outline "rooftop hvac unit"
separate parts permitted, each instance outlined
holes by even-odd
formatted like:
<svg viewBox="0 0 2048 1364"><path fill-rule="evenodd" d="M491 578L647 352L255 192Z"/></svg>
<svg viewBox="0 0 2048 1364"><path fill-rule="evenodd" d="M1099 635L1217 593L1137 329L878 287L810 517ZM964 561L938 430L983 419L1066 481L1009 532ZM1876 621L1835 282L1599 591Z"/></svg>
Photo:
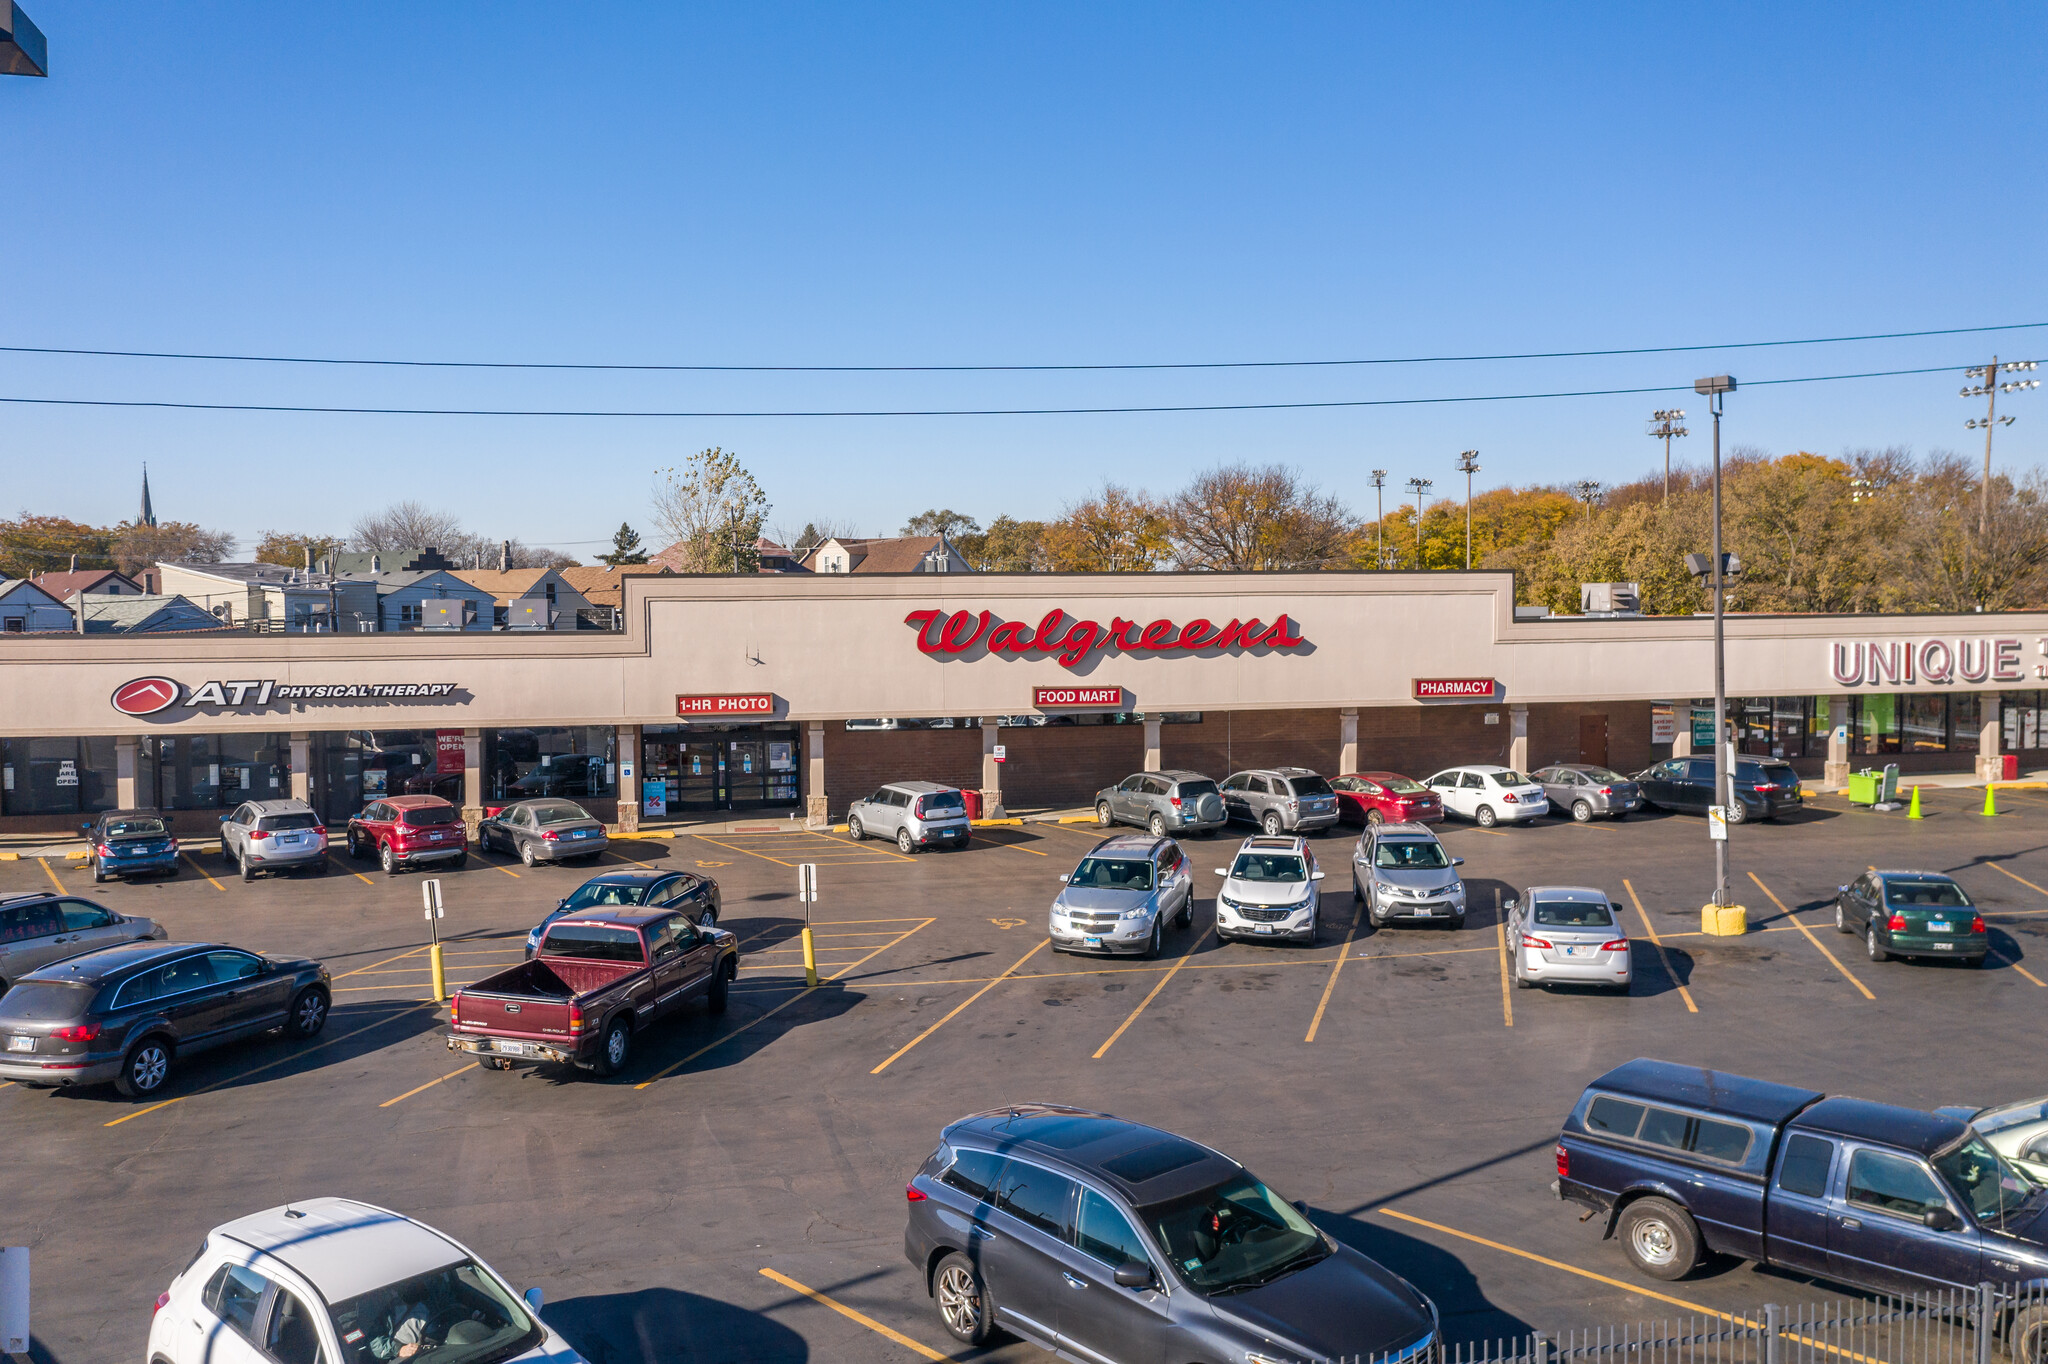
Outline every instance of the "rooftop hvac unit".
<svg viewBox="0 0 2048 1364"><path fill-rule="evenodd" d="M1641 615L1639 585L1634 582L1582 583L1580 607L1582 615L1605 617Z"/></svg>
<svg viewBox="0 0 2048 1364"><path fill-rule="evenodd" d="M429 629L461 629L463 624L463 614L466 602L460 599L430 599L422 603L422 626Z"/></svg>
<svg viewBox="0 0 2048 1364"><path fill-rule="evenodd" d="M547 609L544 602L520 602L512 605L508 610L508 627L512 629L544 630L548 627Z"/></svg>

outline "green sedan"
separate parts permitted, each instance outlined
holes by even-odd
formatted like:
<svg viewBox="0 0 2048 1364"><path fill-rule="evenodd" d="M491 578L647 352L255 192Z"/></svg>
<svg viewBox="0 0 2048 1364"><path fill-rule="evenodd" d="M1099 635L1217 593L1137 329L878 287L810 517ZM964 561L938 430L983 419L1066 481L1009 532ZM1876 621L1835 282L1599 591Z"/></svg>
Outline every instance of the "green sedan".
<svg viewBox="0 0 2048 1364"><path fill-rule="evenodd" d="M1990 946L1985 923L1962 888L1951 877L1935 872L1874 869L1839 889L1835 907L1835 926L1840 933L1862 935L1870 961L1883 962L1895 957L1963 959L1970 967L1982 967Z"/></svg>

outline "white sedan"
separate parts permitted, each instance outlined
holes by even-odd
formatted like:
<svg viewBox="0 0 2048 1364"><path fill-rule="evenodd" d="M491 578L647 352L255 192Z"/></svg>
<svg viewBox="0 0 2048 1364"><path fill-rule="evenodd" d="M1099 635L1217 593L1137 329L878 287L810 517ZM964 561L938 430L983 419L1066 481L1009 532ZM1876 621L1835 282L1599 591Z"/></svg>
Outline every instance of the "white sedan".
<svg viewBox="0 0 2048 1364"><path fill-rule="evenodd" d="M450 1364L487 1360L583 1364L579 1355L539 1319L540 1289L529 1289L522 1299L495 1272L446 1235L400 1214L348 1199L319 1198L273 1208L225 1224L210 1232L199 1254L158 1298L150 1329L148 1356L165 1364L356 1364L419 1358Z"/></svg>
<svg viewBox="0 0 2048 1364"><path fill-rule="evenodd" d="M1939 1112L1968 1121L1988 1144L2035 1183L2048 1187L2048 1098L2036 1098L1985 1109L1945 1108Z"/></svg>
<svg viewBox="0 0 2048 1364"><path fill-rule="evenodd" d="M1498 765L1467 765L1444 770L1428 778L1424 784L1439 795L1446 812L1470 819L1487 829L1502 821L1516 822L1534 819L1548 812L1549 804L1543 786L1516 770Z"/></svg>

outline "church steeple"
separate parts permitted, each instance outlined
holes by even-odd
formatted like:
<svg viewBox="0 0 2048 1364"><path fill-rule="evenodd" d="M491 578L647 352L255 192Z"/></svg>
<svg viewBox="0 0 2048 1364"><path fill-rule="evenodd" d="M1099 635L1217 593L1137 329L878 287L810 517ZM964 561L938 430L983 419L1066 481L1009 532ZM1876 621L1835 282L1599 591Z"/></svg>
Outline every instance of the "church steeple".
<svg viewBox="0 0 2048 1364"><path fill-rule="evenodd" d="M143 472L140 512L138 524L154 528L157 523L151 500L145 462Z"/></svg>

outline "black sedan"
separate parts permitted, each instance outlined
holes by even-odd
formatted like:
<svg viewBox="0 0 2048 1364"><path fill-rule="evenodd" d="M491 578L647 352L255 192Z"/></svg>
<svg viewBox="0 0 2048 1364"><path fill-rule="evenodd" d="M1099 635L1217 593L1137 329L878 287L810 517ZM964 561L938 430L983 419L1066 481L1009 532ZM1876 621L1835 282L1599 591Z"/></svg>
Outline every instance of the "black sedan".
<svg viewBox="0 0 2048 1364"><path fill-rule="evenodd" d="M1729 823L1740 824L1752 819L1772 819L1790 810L1798 809L1804 797L1799 776L1789 764L1776 760L1737 758L1731 777L1734 801L1728 812ZM1635 775L1644 804L1654 808L1703 813L1714 803L1714 764L1710 758L1671 758Z"/></svg>
<svg viewBox="0 0 2048 1364"><path fill-rule="evenodd" d="M163 1089L175 1062L198 1051L279 1028L300 1041L317 1035L326 1023L331 997L328 971L320 963L303 958L266 957L218 944L140 942L89 953L28 973L0 998L0 1077L32 1088L114 1083L124 1096L147 1099Z"/></svg>
<svg viewBox="0 0 2048 1364"><path fill-rule="evenodd" d="M539 862L559 862L577 858L596 858L609 846L604 825L576 803L558 798L541 798L510 803L479 822L478 845L487 850L498 850L518 856L527 867Z"/></svg>
<svg viewBox="0 0 2048 1364"><path fill-rule="evenodd" d="M721 907L721 895L717 881L686 871L631 868L599 874L559 901L556 909L530 931L526 941L526 956L532 958L548 925L566 915L613 907L641 907L675 909L703 928L715 927Z"/></svg>

